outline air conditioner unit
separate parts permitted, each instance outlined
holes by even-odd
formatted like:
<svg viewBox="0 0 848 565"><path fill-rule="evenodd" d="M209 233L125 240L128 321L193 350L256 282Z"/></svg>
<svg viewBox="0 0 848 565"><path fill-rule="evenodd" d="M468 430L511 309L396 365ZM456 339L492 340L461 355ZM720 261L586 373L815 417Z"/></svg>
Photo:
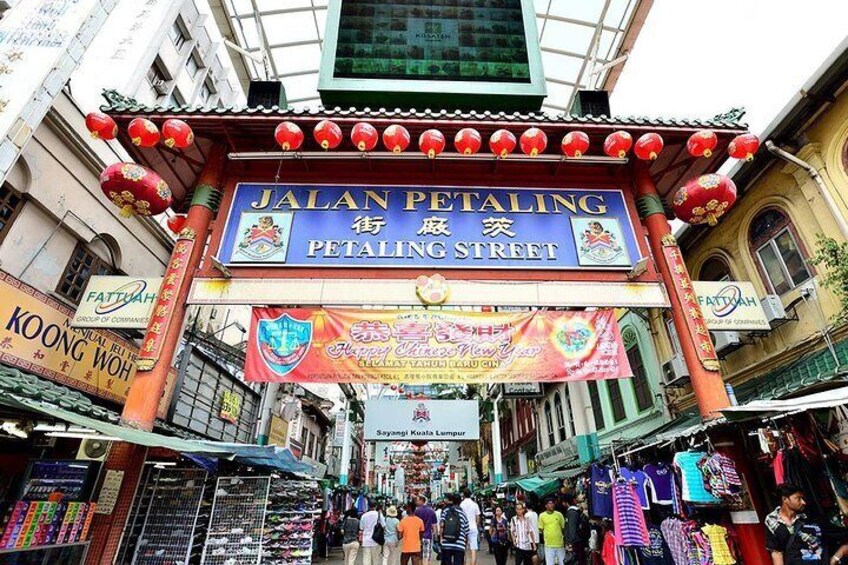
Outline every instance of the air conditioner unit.
<svg viewBox="0 0 848 565"><path fill-rule="evenodd" d="M168 85L168 81L161 79L157 79L152 82L153 89L159 94L163 95L168 93L169 86Z"/></svg>
<svg viewBox="0 0 848 565"><path fill-rule="evenodd" d="M91 439L85 439L82 441L76 458L82 460L104 461L109 450L110 442L97 438L93 438Z"/></svg>
<svg viewBox="0 0 848 565"><path fill-rule="evenodd" d="M681 384L684 381L690 377L688 368L682 354L676 352L670 360L663 364L663 380L665 385L669 386Z"/></svg>
<svg viewBox="0 0 848 565"><path fill-rule="evenodd" d="M711 332L712 337L714 342L714 346L717 353L721 353L724 351L735 348L741 344L739 332L729 331L718 331L716 332Z"/></svg>
<svg viewBox="0 0 848 565"><path fill-rule="evenodd" d="M767 320L773 326L775 322L786 319L786 312L782 302L778 295L771 294L763 297L761 301L761 304Z"/></svg>

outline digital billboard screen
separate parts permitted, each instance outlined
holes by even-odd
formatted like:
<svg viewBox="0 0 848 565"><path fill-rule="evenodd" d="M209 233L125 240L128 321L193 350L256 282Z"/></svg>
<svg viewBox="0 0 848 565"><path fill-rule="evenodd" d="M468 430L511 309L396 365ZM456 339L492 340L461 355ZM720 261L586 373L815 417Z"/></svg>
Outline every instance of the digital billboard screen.
<svg viewBox="0 0 848 565"><path fill-rule="evenodd" d="M531 76L522 0L341 0L333 75L343 79L380 79L426 81L449 81L530 84Z"/></svg>

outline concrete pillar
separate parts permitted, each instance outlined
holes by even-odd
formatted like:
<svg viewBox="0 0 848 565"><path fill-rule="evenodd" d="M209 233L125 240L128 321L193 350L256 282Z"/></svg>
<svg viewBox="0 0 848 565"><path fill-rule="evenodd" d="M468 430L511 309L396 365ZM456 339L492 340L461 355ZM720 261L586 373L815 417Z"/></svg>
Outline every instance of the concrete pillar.
<svg viewBox="0 0 848 565"><path fill-rule="evenodd" d="M493 399L493 414L494 420L492 426L493 461L494 473L494 485L501 484L504 478L503 474L501 446L500 423L498 406L499 400L498 396Z"/></svg>
<svg viewBox="0 0 848 565"><path fill-rule="evenodd" d="M346 399L344 409L344 427L342 448L340 465L339 482L340 486L346 486L349 481L349 473L351 454L351 437L350 414L350 400Z"/></svg>

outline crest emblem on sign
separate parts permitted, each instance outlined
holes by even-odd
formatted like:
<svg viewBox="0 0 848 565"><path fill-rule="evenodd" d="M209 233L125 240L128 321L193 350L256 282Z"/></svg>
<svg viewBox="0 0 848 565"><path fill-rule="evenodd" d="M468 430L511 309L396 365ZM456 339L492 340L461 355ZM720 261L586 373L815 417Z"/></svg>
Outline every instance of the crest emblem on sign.
<svg viewBox="0 0 848 565"><path fill-rule="evenodd" d="M588 223L588 227L580 233L580 253L584 256L598 263L612 263L618 260L624 253L624 249L616 234L605 228L601 221L593 220Z"/></svg>
<svg viewBox="0 0 848 565"><path fill-rule="evenodd" d="M430 422L430 413L425 404L424 403L420 403L414 408L413 412L412 421L418 424L422 424Z"/></svg>
<svg viewBox="0 0 848 565"><path fill-rule="evenodd" d="M256 260L262 260L274 255L283 247L283 235L281 227L275 223L274 217L270 215L261 215L256 222L244 230L242 239L238 245L241 252L246 255Z"/></svg>
<svg viewBox="0 0 848 565"><path fill-rule="evenodd" d="M257 347L265 364L274 372L281 376L285 376L296 368L305 357L311 344L313 332L313 321L295 319L285 313L278 318L273 320L259 320L257 330Z"/></svg>

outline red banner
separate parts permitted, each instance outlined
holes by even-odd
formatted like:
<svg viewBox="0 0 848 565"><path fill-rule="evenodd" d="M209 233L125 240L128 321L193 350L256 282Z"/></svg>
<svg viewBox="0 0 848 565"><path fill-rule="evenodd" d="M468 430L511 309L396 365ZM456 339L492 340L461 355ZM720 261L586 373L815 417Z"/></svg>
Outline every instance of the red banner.
<svg viewBox="0 0 848 565"><path fill-rule="evenodd" d="M544 311L529 312L473 313L457 311L312 309L298 308L253 308L245 368L245 380L263 382L391 383L547 382L631 377L632 375L613 310L560 312Z"/></svg>

